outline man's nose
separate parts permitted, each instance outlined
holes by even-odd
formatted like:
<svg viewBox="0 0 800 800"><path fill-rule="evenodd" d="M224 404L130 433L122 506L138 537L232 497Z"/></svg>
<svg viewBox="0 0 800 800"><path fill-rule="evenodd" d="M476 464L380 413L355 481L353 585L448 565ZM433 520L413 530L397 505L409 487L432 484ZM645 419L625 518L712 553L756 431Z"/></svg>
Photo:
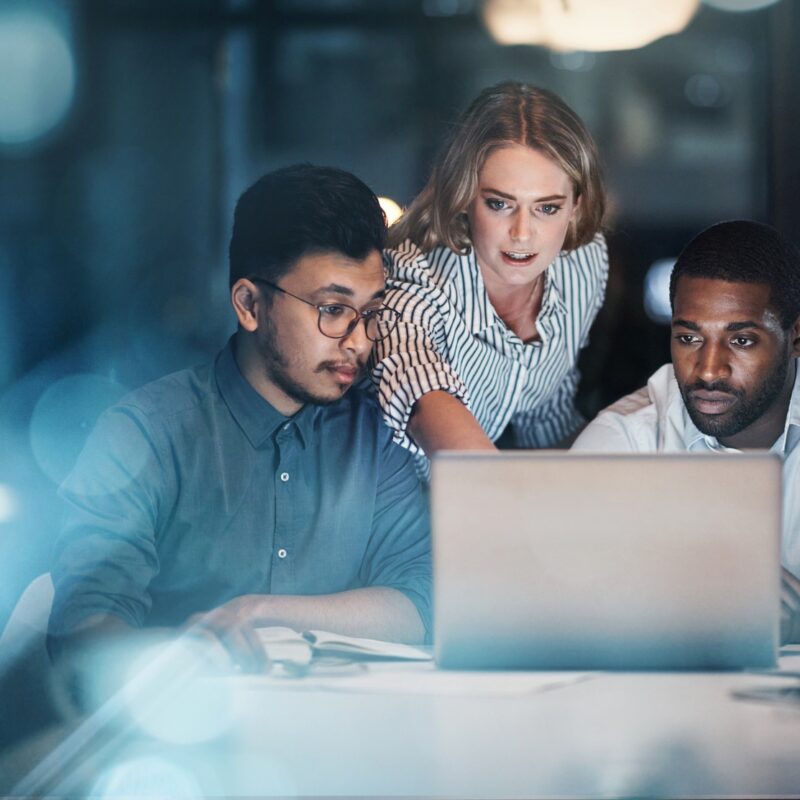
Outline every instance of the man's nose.
<svg viewBox="0 0 800 800"><path fill-rule="evenodd" d="M698 350L696 369L697 377L706 383L712 383L718 380L729 379L731 372L727 348L717 343L707 342Z"/></svg>
<svg viewBox="0 0 800 800"><path fill-rule="evenodd" d="M373 343L366 335L367 318L359 317L356 322L353 328L341 341L343 347L359 356L367 353L371 350Z"/></svg>

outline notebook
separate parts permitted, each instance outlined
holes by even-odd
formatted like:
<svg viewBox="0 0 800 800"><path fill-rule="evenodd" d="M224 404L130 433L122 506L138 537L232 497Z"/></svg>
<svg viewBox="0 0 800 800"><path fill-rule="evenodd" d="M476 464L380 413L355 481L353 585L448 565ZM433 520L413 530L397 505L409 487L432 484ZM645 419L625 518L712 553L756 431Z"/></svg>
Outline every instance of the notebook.
<svg viewBox="0 0 800 800"><path fill-rule="evenodd" d="M434 651L437 664L445 668L464 668L716 670L771 666L775 663L779 633L781 462L769 453L721 454L602 455L560 452L518 451L491 453L442 453L433 459L431 485L434 576Z"/></svg>
<svg viewBox="0 0 800 800"><path fill-rule="evenodd" d="M270 662L284 662L303 666L308 664L315 658L333 656L340 658L371 660L399 660L426 661L431 659L430 652L405 644L350 636L324 631L308 631L300 632L287 627L277 626L256 628L256 633Z"/></svg>

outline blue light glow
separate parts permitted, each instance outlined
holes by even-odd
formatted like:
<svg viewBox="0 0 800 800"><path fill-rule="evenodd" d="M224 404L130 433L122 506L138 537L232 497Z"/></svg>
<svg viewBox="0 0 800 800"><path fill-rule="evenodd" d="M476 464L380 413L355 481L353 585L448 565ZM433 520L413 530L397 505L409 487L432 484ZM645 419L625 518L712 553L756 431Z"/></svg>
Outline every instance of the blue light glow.
<svg viewBox="0 0 800 800"><path fill-rule="evenodd" d="M34 409L30 426L30 445L39 468L55 483L60 483L70 471L100 413L119 399L127 391L121 385L99 375L91 374L80 374L66 377L52 384L43 392Z"/></svg>
<svg viewBox="0 0 800 800"><path fill-rule="evenodd" d="M90 796L101 798L137 797L180 798L195 798L202 797L203 793L194 778L185 770L161 758L155 757L143 757L121 763L107 771L94 786Z"/></svg>
<svg viewBox="0 0 800 800"><path fill-rule="evenodd" d="M11 521L18 514L18 502L15 494L10 486L0 483L0 524Z"/></svg>
<svg viewBox="0 0 800 800"><path fill-rule="evenodd" d="M225 654L212 651L213 644L183 636L183 638L151 648L140 655L128 670L128 679L123 694L129 713L140 728L154 738L167 742L186 744L214 740L227 733L234 721L234 710L230 684L213 678L223 664L228 671L231 666ZM219 655L223 656L215 665L214 658Z"/></svg>
<svg viewBox="0 0 800 800"><path fill-rule="evenodd" d="M64 118L72 103L75 91L75 62L65 27L58 23L56 7L43 4L21 6L10 4L0 11L0 145L23 145L39 139L56 127Z"/></svg>

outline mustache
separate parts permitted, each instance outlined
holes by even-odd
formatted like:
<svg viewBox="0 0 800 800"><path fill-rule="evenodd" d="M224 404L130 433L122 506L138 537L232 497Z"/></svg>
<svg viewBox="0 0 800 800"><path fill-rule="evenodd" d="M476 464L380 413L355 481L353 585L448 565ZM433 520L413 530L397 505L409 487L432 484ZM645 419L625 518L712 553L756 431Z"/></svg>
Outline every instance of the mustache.
<svg viewBox="0 0 800 800"><path fill-rule="evenodd" d="M341 360L339 361L325 361L320 363L315 370L315 372L319 373L329 369L336 369L344 367L355 369L360 373L364 371L366 365L366 361L362 362L358 361Z"/></svg>
<svg viewBox="0 0 800 800"><path fill-rule="evenodd" d="M684 386L685 393L690 394L696 391L720 392L729 394L738 397L742 395L741 391L734 388L724 381L704 382L706 381L698 380L693 383Z"/></svg>

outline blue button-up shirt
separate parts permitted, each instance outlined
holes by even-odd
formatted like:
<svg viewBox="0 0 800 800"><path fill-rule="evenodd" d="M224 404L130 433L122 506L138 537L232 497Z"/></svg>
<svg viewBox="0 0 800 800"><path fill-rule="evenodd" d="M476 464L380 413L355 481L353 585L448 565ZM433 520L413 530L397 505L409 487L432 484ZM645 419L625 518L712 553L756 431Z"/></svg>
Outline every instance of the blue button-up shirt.
<svg viewBox="0 0 800 800"><path fill-rule="evenodd" d="M409 455L392 442L392 432L383 425L376 402L355 389L328 406L307 405L292 417L283 417L252 388L239 371L230 342L212 365L181 371L136 390L102 415L74 469L60 489L68 508L52 571L56 590L50 625L51 635L70 632L90 615L110 613L135 626L177 625L196 612L209 610L237 596L250 593L315 595L369 586L392 587L412 599L428 631L430 627L430 549L428 511Z"/></svg>

